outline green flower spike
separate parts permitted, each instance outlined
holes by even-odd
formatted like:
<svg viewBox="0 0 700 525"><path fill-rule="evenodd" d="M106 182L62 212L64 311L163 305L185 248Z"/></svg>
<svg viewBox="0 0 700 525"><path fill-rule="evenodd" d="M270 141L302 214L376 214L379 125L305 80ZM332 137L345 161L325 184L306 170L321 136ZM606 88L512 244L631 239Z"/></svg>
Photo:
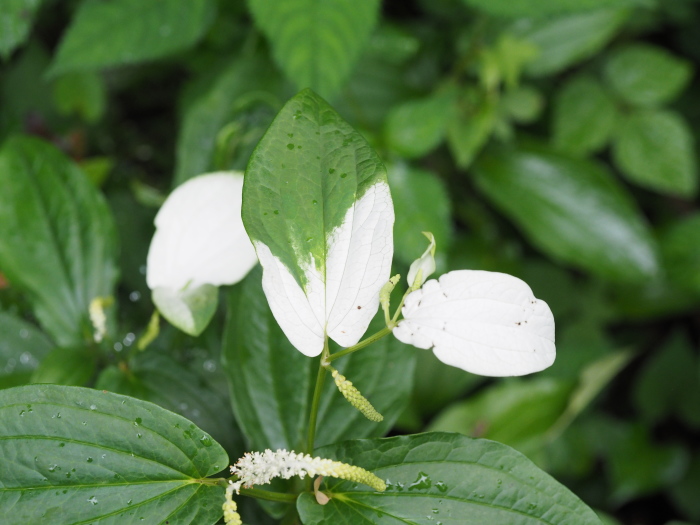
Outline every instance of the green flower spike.
<svg viewBox="0 0 700 525"><path fill-rule="evenodd" d="M331 368L332 372L332 376L339 390L352 406L359 410L367 419L376 422L381 422L384 418L359 391L356 387L335 369Z"/></svg>

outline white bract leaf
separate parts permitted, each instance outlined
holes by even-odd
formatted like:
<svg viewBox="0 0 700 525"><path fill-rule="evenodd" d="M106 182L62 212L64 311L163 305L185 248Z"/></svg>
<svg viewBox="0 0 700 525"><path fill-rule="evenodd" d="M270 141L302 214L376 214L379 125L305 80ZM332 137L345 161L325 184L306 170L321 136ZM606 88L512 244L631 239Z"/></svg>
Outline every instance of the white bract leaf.
<svg viewBox="0 0 700 525"><path fill-rule="evenodd" d="M168 288L175 292L187 287L196 288L204 284L210 284L216 286L237 283L254 267L257 261L254 249L244 228L241 217L243 174L239 172L218 172L192 178L174 190L162 206L155 219L156 231L150 246L147 262L147 281L149 288Z"/></svg>
<svg viewBox="0 0 700 525"><path fill-rule="evenodd" d="M410 266L407 278L408 285L415 290L424 284L428 277L434 273L436 268L435 260L436 242L433 234L429 232L422 232L429 240L429 246L420 258L414 261Z"/></svg>
<svg viewBox="0 0 700 525"><path fill-rule="evenodd" d="M325 275L314 263L304 268L306 285L303 289L284 264L274 255L266 244L256 241L255 246L263 269L263 288L275 318L293 345L307 356L317 356L323 351L325 333L344 348L356 344L365 332L379 305L379 291L389 278L393 251L393 235L394 210L388 186L384 181L372 185L347 211L341 224L329 233L326 240Z"/></svg>
<svg viewBox="0 0 700 525"><path fill-rule="evenodd" d="M554 318L547 304L535 298L529 286L521 280L509 275L494 272L462 270L443 274L439 280L431 280L407 296L402 312L404 317L392 332L400 341L425 349L432 348L438 359L445 363L478 375L491 376L518 376L543 370L555 362Z"/></svg>

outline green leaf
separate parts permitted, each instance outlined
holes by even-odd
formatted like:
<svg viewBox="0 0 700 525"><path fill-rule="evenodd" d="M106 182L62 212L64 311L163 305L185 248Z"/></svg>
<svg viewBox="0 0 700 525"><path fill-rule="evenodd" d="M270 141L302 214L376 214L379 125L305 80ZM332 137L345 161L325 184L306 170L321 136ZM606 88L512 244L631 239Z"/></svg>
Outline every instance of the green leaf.
<svg viewBox="0 0 700 525"><path fill-rule="evenodd" d="M596 9L614 7L622 7L649 4L643 0L550 0L544 1L522 0L461 0L467 5L492 15L511 18L532 17L539 17L556 14L567 13L574 13L580 11L588 11Z"/></svg>
<svg viewBox="0 0 700 525"><path fill-rule="evenodd" d="M186 369L169 355L153 351L149 348L149 352L139 353L119 367L112 366L104 370L97 380L95 388L110 391L148 401L185 417L210 434L228 450L239 450L241 445L228 404L220 395L215 392L195 373L191 361Z"/></svg>
<svg viewBox="0 0 700 525"><path fill-rule="evenodd" d="M474 437L481 437L494 440L521 450L532 440L542 436L558 419L566 407L571 385L567 382L544 378L539 378L532 380L522 380L518 379L502 381L472 397L468 400L455 403L439 414L428 429L434 431L457 432Z"/></svg>
<svg viewBox="0 0 700 525"><path fill-rule="evenodd" d="M601 165L545 151L533 150L529 151L499 151L483 157L477 165L477 184L487 197L518 225L533 244L554 258L614 281L629 282L645 281L657 272L658 267L655 244L647 227L631 198Z"/></svg>
<svg viewBox="0 0 700 525"><path fill-rule="evenodd" d="M257 450L282 448L298 450L305 444L310 392L315 382L318 362L299 353L289 342L275 321L260 284L260 269L256 268L229 295L229 315L224 338L222 359L229 382L234 412L251 448ZM410 381L415 363L415 351L388 337L374 344L371 348L339 360L338 367L384 416L384 422L377 424L367 420L343 398L332 381L327 381L323 395L316 438L318 444L327 444L343 439L384 435L388 431L404 407L412 386ZM369 330L381 328L381 315Z"/></svg>
<svg viewBox="0 0 700 525"><path fill-rule="evenodd" d="M43 0L5 0L0 15L0 56L5 59L9 57L13 50L25 42L28 36L36 13Z"/></svg>
<svg viewBox="0 0 700 525"><path fill-rule="evenodd" d="M191 47L200 39L215 17L215 3L210 0L191 0L184 4L179 0L160 0L156 2L144 2L140 0L119 0L107 2L96 0L85 0L79 7L70 25L63 35L49 74L56 74L69 71L98 69L142 62L157 59Z"/></svg>
<svg viewBox="0 0 700 525"><path fill-rule="evenodd" d="M0 266L11 282L29 293L38 320L59 346L81 346L85 339L92 337L92 329L88 316L88 306L94 298L111 296L116 275L115 263L116 241L113 220L105 201L78 167L54 147L38 139L26 137L15 137L6 141L0 153L0 219Z"/></svg>
<svg viewBox="0 0 700 525"><path fill-rule="evenodd" d="M531 86L520 86L505 93L501 101L501 107L506 115L516 122L525 124L530 123L538 119L544 106L544 99L541 93Z"/></svg>
<svg viewBox="0 0 700 525"><path fill-rule="evenodd" d="M696 521L700 520L700 501L697 497L697 487L700 486L700 454L696 454L692 459L688 468L683 478L670 489L670 496L676 507L683 511L687 516Z"/></svg>
<svg viewBox="0 0 700 525"><path fill-rule="evenodd" d="M453 90L447 92L437 93L425 98L409 101L394 107L386 118L384 129L384 134L388 145L401 155L407 158L421 157L436 148L443 140L447 131L447 127L454 110L455 97Z"/></svg>
<svg viewBox="0 0 700 525"><path fill-rule="evenodd" d="M698 269L700 265L700 214L696 213L671 225L662 235L660 241L661 251L669 280L684 289L700 294L700 273Z"/></svg>
<svg viewBox="0 0 700 525"><path fill-rule="evenodd" d="M42 361L32 375L31 383L48 383L71 386L83 386L89 381L95 371L96 363L96 357L94 353L83 347L70 347L66 348L57 348L51 351Z"/></svg>
<svg viewBox="0 0 700 525"><path fill-rule="evenodd" d="M214 79L211 88L190 104L185 113L177 141L174 187L197 175L212 171L214 154L217 143L217 137L222 129L251 98L259 97L264 100L271 99L276 104L280 81L268 62L258 57L237 59L229 65Z"/></svg>
<svg viewBox="0 0 700 525"><path fill-rule="evenodd" d="M504 445L486 440L474 440L458 434L428 433L375 440L350 441L316 450L315 454L360 466L373 472L387 482L387 492L379 493L369 490L363 485L332 479L328 480L325 491L331 498L327 505L318 505L313 495L306 493L298 498L297 507L304 525L348 522L349 515L353 524L382 524L399 523L412 524L437 522L476 525L503 523L513 524L600 525L600 521L594 513L566 488L538 468L524 456Z"/></svg>
<svg viewBox="0 0 700 525"><path fill-rule="evenodd" d="M7 525L25 525L29 523L48 523L59 525L94 522L107 523L170 523L201 525L214 524L222 515L223 488L200 483L202 478L215 474L227 466L229 458L219 444L189 421L150 403L123 396L84 388L47 385L33 385L0 391L0 455L11 460L0 463L0 505Z"/></svg>
<svg viewBox="0 0 700 525"><path fill-rule="evenodd" d="M692 132L682 117L674 112L655 110L643 110L632 113L622 120L616 133L613 152L615 162L620 170L633 182L641 186L667 194L690 197L697 193L698 177Z"/></svg>
<svg viewBox="0 0 700 525"><path fill-rule="evenodd" d="M537 46L540 52L538 56L526 66L526 72L532 76L547 76L561 71L599 52L617 33L629 16L631 10L623 9L604 9L549 18L519 20L512 26L512 31L515 36Z"/></svg>
<svg viewBox="0 0 700 525"><path fill-rule="evenodd" d="M248 4L255 21L270 41L275 60L299 89L310 87L325 97L332 98L343 85L367 41L378 17L380 3L376 0L367 0L358 3L351 0L326 0L320 3L313 0L288 0L283 3L272 0L250 0Z"/></svg>
<svg viewBox="0 0 700 525"><path fill-rule="evenodd" d="M651 106L664 104L672 100L686 87L692 75L692 65L685 60L676 57L665 50L651 45L637 43L618 50L612 54L605 64L604 73L607 81L620 97L630 104L644 106Z"/></svg>
<svg viewBox="0 0 700 525"><path fill-rule="evenodd" d="M364 333L379 306L379 290L389 279L393 246L392 231L394 213L384 166L365 140L324 101L310 90L304 90L286 103L255 150L248 164L243 190L242 218L264 270L263 277L264 289L276 319L294 346L305 355L314 356L321 353L326 335L343 347L354 345Z"/></svg>
<svg viewBox="0 0 700 525"><path fill-rule="evenodd" d="M637 410L645 421L651 424L660 422L673 415L677 415L693 428L700 428L700 414L697 409L700 404L700 375L698 371L699 363L687 338L681 333L675 333L670 340L660 347L646 361L636 380L632 393L632 398Z"/></svg>
<svg viewBox="0 0 700 525"><path fill-rule="evenodd" d="M388 176L395 202L396 221L394 231L395 255L402 262L410 265L425 249L425 237L420 233L426 231L434 235L439 253L446 253L452 236L451 225L451 203L444 183L436 174L404 164L395 164L388 169Z"/></svg>
<svg viewBox="0 0 700 525"><path fill-rule="evenodd" d="M75 114L87 122L92 123L100 119L104 112L107 103L105 88L102 79L96 72L74 72L63 75L55 80L53 93L57 110L64 115L70 115Z"/></svg>
<svg viewBox="0 0 700 525"><path fill-rule="evenodd" d="M178 291L165 287L157 287L153 289L152 298L153 302L163 317L176 327L188 334L194 336L200 335L209 324L216 311L218 303L218 287L210 284L204 284L195 288L186 287Z"/></svg>
<svg viewBox="0 0 700 525"><path fill-rule="evenodd" d="M0 312L0 355L0 388L5 388L28 382L30 374L50 351L53 347L52 342L40 331L33 325L15 316L5 312Z"/></svg>
<svg viewBox="0 0 700 525"><path fill-rule="evenodd" d="M476 156L487 142L491 135L497 120L497 106L492 98L481 93L467 92L459 102L456 108L451 108L452 116L448 125L447 134L448 145L457 165L462 168L468 168Z"/></svg>
<svg viewBox="0 0 700 525"><path fill-rule="evenodd" d="M557 149L563 152L582 157L600 150L607 144L613 132L618 115L617 108L613 100L602 85L594 78L586 76L577 76L562 87L555 95L553 118L553 143Z"/></svg>

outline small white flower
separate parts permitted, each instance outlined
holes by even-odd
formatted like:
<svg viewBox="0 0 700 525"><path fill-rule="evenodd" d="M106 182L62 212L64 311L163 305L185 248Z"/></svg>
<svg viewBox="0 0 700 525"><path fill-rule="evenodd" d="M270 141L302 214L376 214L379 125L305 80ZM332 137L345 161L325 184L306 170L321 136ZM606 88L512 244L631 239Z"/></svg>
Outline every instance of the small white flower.
<svg viewBox="0 0 700 525"><path fill-rule="evenodd" d="M547 304L535 298L529 286L521 280L509 275L493 272L462 270L443 274L439 280L431 280L407 296L402 312L404 317L392 332L400 341L424 349L432 348L437 358L445 363L479 375L492 376L512 376L528 374L545 369L553 363L555 356L553 316Z"/></svg>
<svg viewBox="0 0 700 525"><path fill-rule="evenodd" d="M150 246L147 263L147 282L150 289L161 287L177 292L186 286L191 289L207 283L216 286L235 283L244 278L257 262L255 251L243 226L241 215L243 176L241 172L218 172L192 178L174 190L162 206L155 219L156 231Z"/></svg>
<svg viewBox="0 0 700 525"><path fill-rule="evenodd" d="M268 484L275 476L287 479L297 475L303 479L306 475L313 477L321 475L335 477L368 485L378 491L384 491L386 487L385 482L370 472L358 467L339 462L282 449L274 451L268 449L262 453L258 452L246 453L231 469L231 473L237 475L239 480L232 485L238 494L241 487L247 488L257 485Z"/></svg>

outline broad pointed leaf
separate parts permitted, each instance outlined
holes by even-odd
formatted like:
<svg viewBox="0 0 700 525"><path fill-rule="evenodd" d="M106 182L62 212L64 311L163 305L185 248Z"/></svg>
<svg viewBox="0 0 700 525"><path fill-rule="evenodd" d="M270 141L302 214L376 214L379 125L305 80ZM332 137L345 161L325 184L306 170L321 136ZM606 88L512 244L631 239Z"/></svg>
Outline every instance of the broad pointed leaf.
<svg viewBox="0 0 700 525"><path fill-rule="evenodd" d="M39 330L33 325L17 317L6 312L0 312L0 367L0 389L27 383L32 372L53 347L53 343Z"/></svg>
<svg viewBox="0 0 700 525"><path fill-rule="evenodd" d="M60 44L50 71L54 74L67 71L95 69L135 63L159 58L187 48L199 40L214 18L215 6L213 0L193 0L183 3L179 0L160 0L156 2L144 2L140 0L118 0L107 2L88 0L80 5Z"/></svg>
<svg viewBox="0 0 700 525"><path fill-rule="evenodd" d="M189 421L150 403L123 396L84 388L47 385L33 385L0 391L0 454L3 458L0 468L0 505L6 525L25 525L29 523L49 523L56 525L96 522L101 524L162 523L204 525L216 523L222 515L223 488L200 483L202 478L216 474L228 465L228 457L219 444Z"/></svg>
<svg viewBox="0 0 700 525"><path fill-rule="evenodd" d="M107 204L80 169L52 145L34 138L17 136L6 141L0 154L0 266L11 282L29 293L37 319L60 346L79 345L93 333L87 313L93 298L111 296L116 275L115 260L116 256L115 227Z"/></svg>
<svg viewBox="0 0 700 525"><path fill-rule="evenodd" d="M276 118L251 157L246 173L243 194L243 221L263 267L263 286L275 318L294 346L305 355L314 356L321 353L326 334L342 346L349 346L359 341L378 308L380 287L388 280L393 251L392 230L394 215L385 169L366 141L323 100L310 90L304 90L287 103Z"/></svg>
<svg viewBox="0 0 700 525"><path fill-rule="evenodd" d="M34 17L43 0L5 0L0 15L0 56L7 59L16 47L22 44L28 37Z"/></svg>
<svg viewBox="0 0 700 525"><path fill-rule="evenodd" d="M351 0L288 0L284 2L273 0L250 0L249 5L255 21L271 42L274 57L290 79L300 88L310 87L326 97L334 96L351 71L375 24L380 4L377 0L365 0L358 2Z"/></svg>
<svg viewBox="0 0 700 525"><path fill-rule="evenodd" d="M443 433L428 433L383 439L349 441L315 450L315 454L349 463L369 470L387 482L388 488L382 493L368 490L366 486L331 478L321 490L332 497L327 505L319 505L311 494L302 494L297 503L302 522L307 525L348 522L349 515L353 524L402 524L458 523L462 525L504 524L515 525L535 524L558 525L600 525L600 521L593 511L566 488L534 465L529 459L509 447L492 441L469 438L459 434Z"/></svg>

